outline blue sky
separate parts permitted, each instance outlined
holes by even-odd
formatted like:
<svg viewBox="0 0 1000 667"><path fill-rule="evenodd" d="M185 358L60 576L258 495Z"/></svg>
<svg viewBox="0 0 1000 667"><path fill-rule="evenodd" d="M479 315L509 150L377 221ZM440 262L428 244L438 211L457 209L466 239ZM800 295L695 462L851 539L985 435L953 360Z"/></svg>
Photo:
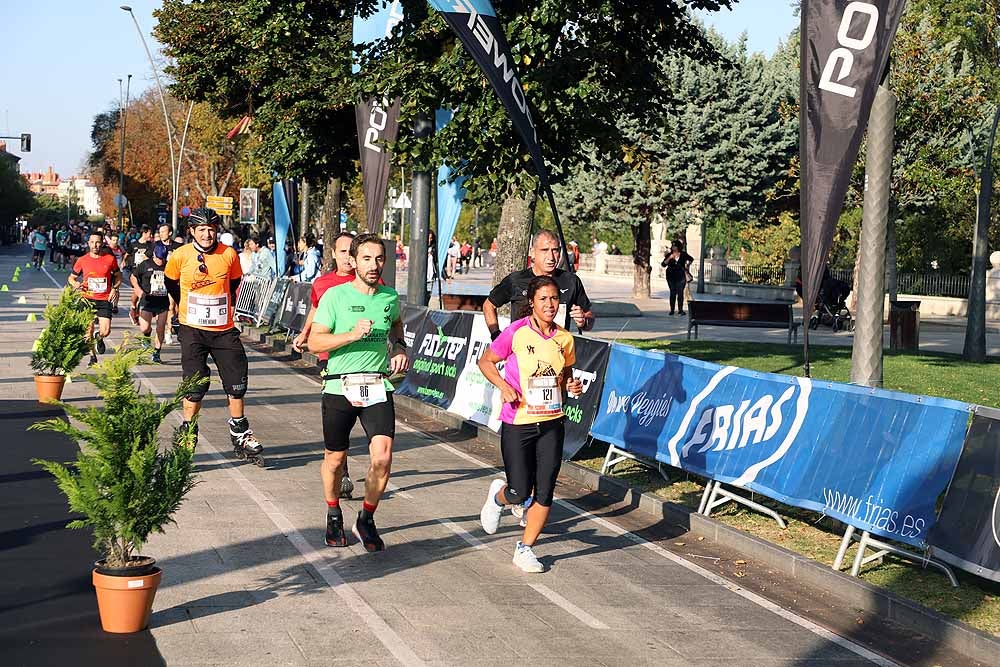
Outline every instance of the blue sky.
<svg viewBox="0 0 1000 667"><path fill-rule="evenodd" d="M162 3L158 0L51 0L47 2L23 1L4 3L0 35L0 135L17 135L27 131L33 134L32 153L22 154L21 171L43 171L50 165L64 177L78 172L90 146L90 130L94 116L118 103L119 91L117 79L132 73L132 96L154 85L153 75L133 23L119 5L130 4L156 56L157 46L149 36L154 24L152 13ZM732 11L702 14L705 21L731 41L746 31L750 49L770 54L796 25L790 0L744 0ZM9 150L19 153L18 142L7 139Z"/></svg>

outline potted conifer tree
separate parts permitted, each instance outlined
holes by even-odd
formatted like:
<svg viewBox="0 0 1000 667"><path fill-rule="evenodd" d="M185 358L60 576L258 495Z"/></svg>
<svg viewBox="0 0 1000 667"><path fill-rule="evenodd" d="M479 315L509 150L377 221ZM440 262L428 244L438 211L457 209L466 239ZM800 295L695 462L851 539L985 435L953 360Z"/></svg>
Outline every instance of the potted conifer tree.
<svg viewBox="0 0 1000 667"><path fill-rule="evenodd" d="M70 287L63 290L58 301L45 306L44 317L47 323L33 347L31 361L39 403L60 400L67 376L77 368L83 358L89 351L92 343L86 334L94 316L93 307Z"/></svg>
<svg viewBox="0 0 1000 667"><path fill-rule="evenodd" d="M93 575L102 625L106 632L136 632L146 627L161 574L153 558L139 555L151 532L162 532L194 483L193 461L196 436L192 429L175 433L171 446L160 450L158 430L167 416L181 405L182 397L194 389L194 383L183 382L171 399L163 401L139 389L132 369L147 353L143 350L127 348L127 341L84 378L97 387L101 405L84 409L61 403L71 420L51 419L33 424L32 429L61 432L79 441L82 449L72 465L41 460L34 461L53 475L71 510L83 517L68 524L67 528L92 528L95 548L102 558L95 563Z"/></svg>

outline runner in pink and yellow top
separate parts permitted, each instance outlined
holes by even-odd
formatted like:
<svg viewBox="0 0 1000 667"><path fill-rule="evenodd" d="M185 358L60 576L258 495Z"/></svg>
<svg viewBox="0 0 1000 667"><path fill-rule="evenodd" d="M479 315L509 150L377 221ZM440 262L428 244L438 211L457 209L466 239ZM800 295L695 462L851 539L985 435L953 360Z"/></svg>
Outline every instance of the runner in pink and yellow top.
<svg viewBox="0 0 1000 667"><path fill-rule="evenodd" d="M500 390L503 403L501 414L501 448L507 483L500 479L493 480L481 513L481 520L485 533L496 533L504 505L522 505L534 489L534 501L525 514L526 524L522 538L516 545L513 563L526 572L541 572L545 569L535 556L532 548L546 522L554 496L554 488L561 463L565 430L563 407L564 391L578 396L582 391L582 381L573 378L572 367L575 362L574 337L555 323L560 301L559 285L550 276L537 276L530 283L526 294L532 311L529 316L515 321L497 337L479 361L479 368L486 378ZM505 362L503 377L496 365Z"/></svg>

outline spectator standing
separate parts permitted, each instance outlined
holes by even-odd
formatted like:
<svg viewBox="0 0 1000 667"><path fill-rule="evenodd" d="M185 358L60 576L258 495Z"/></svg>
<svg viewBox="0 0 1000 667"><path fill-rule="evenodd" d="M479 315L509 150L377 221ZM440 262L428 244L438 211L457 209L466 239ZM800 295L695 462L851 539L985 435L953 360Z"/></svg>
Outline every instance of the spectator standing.
<svg viewBox="0 0 1000 667"><path fill-rule="evenodd" d="M684 251L680 241L673 241L670 249L661 264L665 271L669 289L670 315L675 315L675 306L680 315L684 315L684 293L687 283L691 281L690 266L694 259Z"/></svg>

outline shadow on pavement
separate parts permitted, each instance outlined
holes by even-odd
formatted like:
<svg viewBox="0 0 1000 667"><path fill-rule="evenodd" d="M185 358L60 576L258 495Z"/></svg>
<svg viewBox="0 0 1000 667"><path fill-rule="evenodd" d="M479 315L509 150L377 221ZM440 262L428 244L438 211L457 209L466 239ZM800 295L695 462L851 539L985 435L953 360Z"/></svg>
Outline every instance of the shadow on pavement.
<svg viewBox="0 0 1000 667"><path fill-rule="evenodd" d="M0 438L4 443L4 455L0 461L0 587L0 654L4 665L42 665L61 664L84 665L165 665L149 632L126 635L105 634L100 626L95 594L91 582L91 567L95 559L89 531L63 528L72 519L65 500L50 477L31 462L36 456L65 462L74 459L78 451L76 444L61 434L25 430L38 420L63 416L62 410L31 401L0 400Z"/></svg>

